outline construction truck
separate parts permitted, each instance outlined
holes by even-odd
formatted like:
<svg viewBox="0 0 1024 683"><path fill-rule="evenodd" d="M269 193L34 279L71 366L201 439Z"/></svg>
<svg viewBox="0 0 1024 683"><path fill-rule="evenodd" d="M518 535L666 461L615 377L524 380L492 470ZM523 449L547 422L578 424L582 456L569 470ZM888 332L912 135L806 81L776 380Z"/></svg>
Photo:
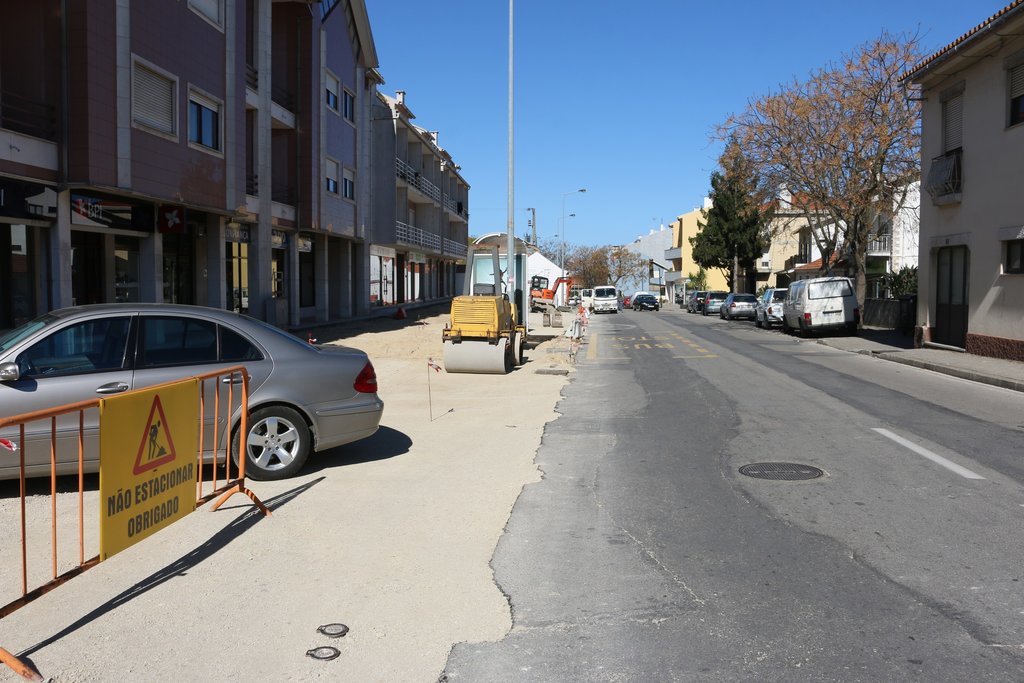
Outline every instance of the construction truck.
<svg viewBox="0 0 1024 683"><path fill-rule="evenodd" d="M468 253L464 294L453 298L451 306L450 321L442 332L445 370L451 372L493 374L506 374L523 361L523 350L526 340L526 326L520 319L515 305L502 290L500 263L497 247L471 246ZM492 282L479 281L487 256L492 259Z"/></svg>
<svg viewBox="0 0 1024 683"><path fill-rule="evenodd" d="M572 285L572 278L568 277L560 277L556 279L553 285L549 288L549 278L542 276L533 276L531 279L530 306L531 311L538 312L546 311L555 305L555 301L560 288L564 285L566 288L566 300Z"/></svg>

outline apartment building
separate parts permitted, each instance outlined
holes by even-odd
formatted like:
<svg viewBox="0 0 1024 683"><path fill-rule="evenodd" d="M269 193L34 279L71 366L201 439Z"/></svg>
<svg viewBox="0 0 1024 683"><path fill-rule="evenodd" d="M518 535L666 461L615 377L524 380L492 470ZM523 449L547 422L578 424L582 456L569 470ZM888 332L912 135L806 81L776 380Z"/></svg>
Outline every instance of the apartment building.
<svg viewBox="0 0 1024 683"><path fill-rule="evenodd" d="M177 302L234 309L285 327L339 319L368 309L369 182L359 175L370 159L369 138L363 134L378 81L376 54L364 1L184 0L177 2L39 0L31 3L0 0L0 261L0 328L9 328L47 310L69 305L119 301Z"/></svg>
<svg viewBox="0 0 1024 683"><path fill-rule="evenodd" d="M697 274L699 267L693 260L692 246L689 240L698 234L705 219L704 213L711 208L711 199L705 198L703 208L696 208L679 216L668 225L671 230L671 246L664 250L663 257L671 267L663 276L668 290L667 294L672 301L685 287L688 291L693 289L688 280L691 274ZM712 269L705 272L707 287L712 290L721 290L726 291L730 289L725 273L718 269Z"/></svg>
<svg viewBox="0 0 1024 683"><path fill-rule="evenodd" d="M922 88L922 182L928 197L921 202L917 324L924 341L948 345L982 355L1024 360L1024 193L1024 60L1024 0L1017 0L914 67L904 78Z"/></svg>
<svg viewBox="0 0 1024 683"><path fill-rule="evenodd" d="M456 295L456 264L467 255L469 208L469 187L452 157L439 143L440 134L413 123L415 116L406 102L406 92L398 90L393 97L378 92L372 108L372 215L374 228L369 251L369 302L375 306L386 306Z"/></svg>

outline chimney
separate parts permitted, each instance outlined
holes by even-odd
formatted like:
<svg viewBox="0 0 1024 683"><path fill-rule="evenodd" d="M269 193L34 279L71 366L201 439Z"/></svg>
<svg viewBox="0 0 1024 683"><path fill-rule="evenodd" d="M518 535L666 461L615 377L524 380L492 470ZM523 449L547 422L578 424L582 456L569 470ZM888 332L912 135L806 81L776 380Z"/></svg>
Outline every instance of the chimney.
<svg viewBox="0 0 1024 683"><path fill-rule="evenodd" d="M396 90L396 96L397 102L401 105L405 105L405 94L406 94L404 90Z"/></svg>

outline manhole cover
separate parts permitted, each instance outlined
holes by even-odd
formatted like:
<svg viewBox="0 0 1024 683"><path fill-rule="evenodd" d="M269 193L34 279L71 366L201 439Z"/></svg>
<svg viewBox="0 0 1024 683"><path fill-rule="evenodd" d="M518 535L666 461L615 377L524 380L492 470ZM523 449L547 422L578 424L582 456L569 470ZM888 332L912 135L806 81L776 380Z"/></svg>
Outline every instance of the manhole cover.
<svg viewBox="0 0 1024 683"><path fill-rule="evenodd" d="M818 468L801 464L778 462L768 462L766 463L757 463L745 465L739 468L739 472L746 476L763 479L792 481L797 480L808 480L823 476L823 471Z"/></svg>

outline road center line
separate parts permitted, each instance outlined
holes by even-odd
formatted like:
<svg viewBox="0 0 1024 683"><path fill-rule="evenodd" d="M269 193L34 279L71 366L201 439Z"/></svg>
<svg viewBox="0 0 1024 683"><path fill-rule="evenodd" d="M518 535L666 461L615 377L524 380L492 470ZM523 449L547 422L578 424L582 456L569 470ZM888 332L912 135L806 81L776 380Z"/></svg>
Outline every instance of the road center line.
<svg viewBox="0 0 1024 683"><path fill-rule="evenodd" d="M872 430L949 470L967 479L982 480L986 478L920 446L883 428L872 428Z"/></svg>

